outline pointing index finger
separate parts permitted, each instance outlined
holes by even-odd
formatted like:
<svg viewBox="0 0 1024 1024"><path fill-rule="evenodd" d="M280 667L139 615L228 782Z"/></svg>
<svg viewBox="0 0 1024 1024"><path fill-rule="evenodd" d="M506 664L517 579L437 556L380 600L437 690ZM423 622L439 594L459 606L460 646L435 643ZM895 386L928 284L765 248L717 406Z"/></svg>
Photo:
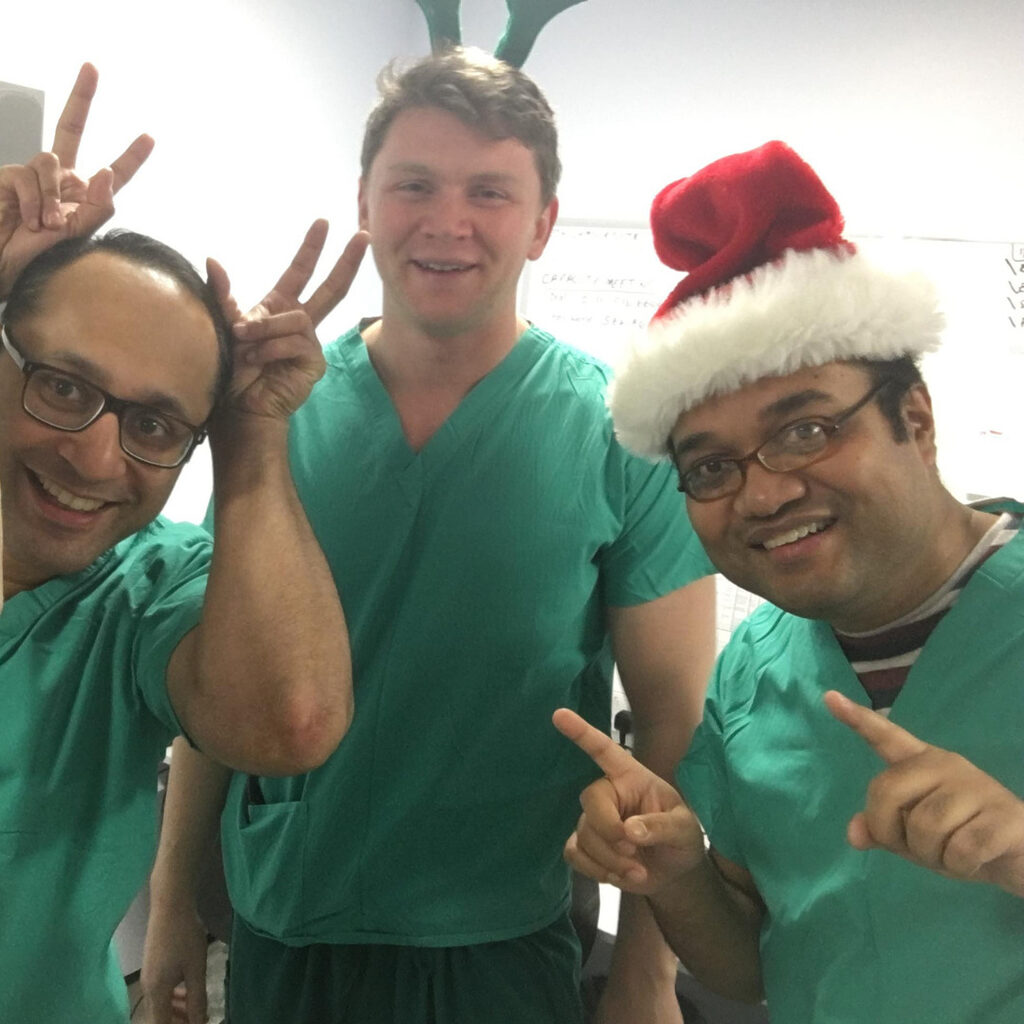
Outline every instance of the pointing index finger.
<svg viewBox="0 0 1024 1024"><path fill-rule="evenodd" d="M835 691L828 691L824 696L825 705L835 718L862 737L887 764L892 764L920 754L929 749L929 745L898 725L872 709L857 704Z"/></svg>
<svg viewBox="0 0 1024 1024"><path fill-rule="evenodd" d="M592 726L576 713L566 708L560 708L553 713L552 721L556 728L591 758L607 777L613 780L635 767L636 763L631 755L620 747L611 737Z"/></svg>

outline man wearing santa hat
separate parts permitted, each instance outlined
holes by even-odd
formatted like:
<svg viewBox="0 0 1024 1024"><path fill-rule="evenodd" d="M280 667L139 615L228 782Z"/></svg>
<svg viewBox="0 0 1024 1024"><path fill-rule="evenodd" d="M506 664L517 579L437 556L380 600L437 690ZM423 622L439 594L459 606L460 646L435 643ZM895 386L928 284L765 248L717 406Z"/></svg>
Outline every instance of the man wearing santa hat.
<svg viewBox="0 0 1024 1024"><path fill-rule="evenodd" d="M654 202L652 221L659 256L687 274L618 375L610 401L618 436L633 452L674 462L692 523L712 560L729 579L769 599L737 632L716 665L702 724L677 773L680 795L567 710L556 711L556 725L594 758L607 776L583 792L583 816L565 851L577 869L647 897L663 931L682 961L712 989L750 1002L766 997L773 1024L828 1022L1018 1024L1024 1017L1024 733L1021 666L1024 661L1024 539L1019 532L1022 505L1006 500L964 506L945 489L937 473L934 416L917 359L937 345L942 321L927 283L877 270L843 238L841 212L810 167L781 142L726 158L666 188Z"/></svg>

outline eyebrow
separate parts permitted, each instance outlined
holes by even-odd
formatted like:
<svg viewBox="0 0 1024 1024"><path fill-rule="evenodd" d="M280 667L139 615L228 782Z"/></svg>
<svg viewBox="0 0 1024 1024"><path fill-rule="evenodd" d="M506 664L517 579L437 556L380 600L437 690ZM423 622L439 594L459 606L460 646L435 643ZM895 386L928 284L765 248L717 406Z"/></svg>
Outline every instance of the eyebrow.
<svg viewBox="0 0 1024 1024"><path fill-rule="evenodd" d="M427 176L433 176L433 172L427 165L409 161L400 161L387 165L386 170L390 172L409 173Z"/></svg>
<svg viewBox="0 0 1024 1024"><path fill-rule="evenodd" d="M834 399L832 395L817 389L807 389L786 396L767 406L759 412L759 419L768 420L799 411L812 402Z"/></svg>
<svg viewBox="0 0 1024 1024"><path fill-rule="evenodd" d="M99 366L77 353L61 350L50 354L50 359L57 359L68 365L70 371L83 378L86 382L109 391L110 376ZM183 405L175 397L159 391L149 391L136 398L124 398L120 395L114 396L133 404L168 413L182 420L190 425L194 425Z"/></svg>
<svg viewBox="0 0 1024 1024"><path fill-rule="evenodd" d="M510 185L516 183L521 180L518 176L503 172L483 172L473 176L470 180L476 183L497 184Z"/></svg>
<svg viewBox="0 0 1024 1024"><path fill-rule="evenodd" d="M798 412L813 402L834 399L832 395L817 389L809 388L783 397L759 410L757 419L767 422ZM677 459L682 455L697 448L714 443L718 437L713 431L703 431L686 437L676 445L670 438L669 444L670 454Z"/></svg>
<svg viewBox="0 0 1024 1024"><path fill-rule="evenodd" d="M425 164L409 161L400 161L387 166L387 171L394 173L402 173L419 175L430 178L435 178L439 175L434 169ZM471 176L469 180L474 183L501 184L512 184L520 180L516 175L500 171L485 171Z"/></svg>

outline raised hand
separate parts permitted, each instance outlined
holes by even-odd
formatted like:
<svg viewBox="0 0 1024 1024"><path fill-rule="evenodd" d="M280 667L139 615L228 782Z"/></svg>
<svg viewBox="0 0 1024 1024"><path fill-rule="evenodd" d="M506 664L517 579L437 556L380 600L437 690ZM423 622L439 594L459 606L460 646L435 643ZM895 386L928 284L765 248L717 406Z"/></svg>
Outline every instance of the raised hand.
<svg viewBox="0 0 1024 1024"><path fill-rule="evenodd" d="M92 177L83 178L76 171L78 151L98 79L96 68L86 62L81 69L57 125L52 151L41 153L24 165L11 165L0 168L0 298L5 297L18 274L36 256L63 238L87 235L97 230L114 212L113 195L135 175L154 147L149 135L140 135L111 165L96 172Z"/></svg>
<svg viewBox="0 0 1024 1024"><path fill-rule="evenodd" d="M217 261L207 260L209 280L234 330L236 363L227 404L240 412L286 419L301 405L326 366L314 328L347 294L369 242L369 235L361 230L350 240L338 261L308 300L302 302L299 297L311 279L326 240L328 224L318 219L310 228L291 263L264 299L243 316L231 294L227 274Z"/></svg>
<svg viewBox="0 0 1024 1024"><path fill-rule="evenodd" d="M589 756L606 775L585 789L580 798L583 811L576 830L565 844L565 859L576 869L598 881L609 882L629 892L650 896L703 862L705 855L704 837L696 817L673 787L638 762L605 734L597 730L572 711L562 708L553 713L554 726Z"/></svg>
<svg viewBox="0 0 1024 1024"><path fill-rule="evenodd" d="M832 715L864 739L888 766L869 783L864 810L853 816L846 831L850 844L859 849L883 848L942 875L962 880L989 882L1024 897L1024 801L960 755L924 742L883 716L831 690L825 695L825 704Z"/></svg>

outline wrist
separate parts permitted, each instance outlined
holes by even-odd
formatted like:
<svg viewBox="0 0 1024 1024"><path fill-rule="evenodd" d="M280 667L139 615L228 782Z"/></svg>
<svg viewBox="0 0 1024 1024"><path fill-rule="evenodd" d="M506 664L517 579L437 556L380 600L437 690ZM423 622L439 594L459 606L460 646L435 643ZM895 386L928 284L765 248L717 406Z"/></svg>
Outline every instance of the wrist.
<svg viewBox="0 0 1024 1024"><path fill-rule="evenodd" d="M213 412L207 424L211 446L214 451L232 446L248 448L255 446L278 447L288 442L289 418L246 411L225 403Z"/></svg>
<svg viewBox="0 0 1024 1024"><path fill-rule="evenodd" d="M175 868L163 868L158 864L153 867L149 880L149 894L151 906L160 909L172 908L176 909L185 906L193 908L197 906L198 883L196 879L186 870Z"/></svg>
<svg viewBox="0 0 1024 1024"><path fill-rule="evenodd" d="M710 886L717 886L720 882L720 875L706 851L697 862L672 875L655 891L646 895L647 902L654 908L661 906L672 907L689 902L689 895L706 890Z"/></svg>
<svg viewBox="0 0 1024 1024"><path fill-rule="evenodd" d="M288 421L254 414L225 412L216 414L210 421L209 431L215 490L226 487L243 491L259 486L269 479L278 480L283 473L290 475L288 455Z"/></svg>
<svg viewBox="0 0 1024 1024"><path fill-rule="evenodd" d="M198 916L198 902L196 892L186 887L181 888L173 887L161 888L150 883L150 906L149 911L151 916L162 916L187 914Z"/></svg>

